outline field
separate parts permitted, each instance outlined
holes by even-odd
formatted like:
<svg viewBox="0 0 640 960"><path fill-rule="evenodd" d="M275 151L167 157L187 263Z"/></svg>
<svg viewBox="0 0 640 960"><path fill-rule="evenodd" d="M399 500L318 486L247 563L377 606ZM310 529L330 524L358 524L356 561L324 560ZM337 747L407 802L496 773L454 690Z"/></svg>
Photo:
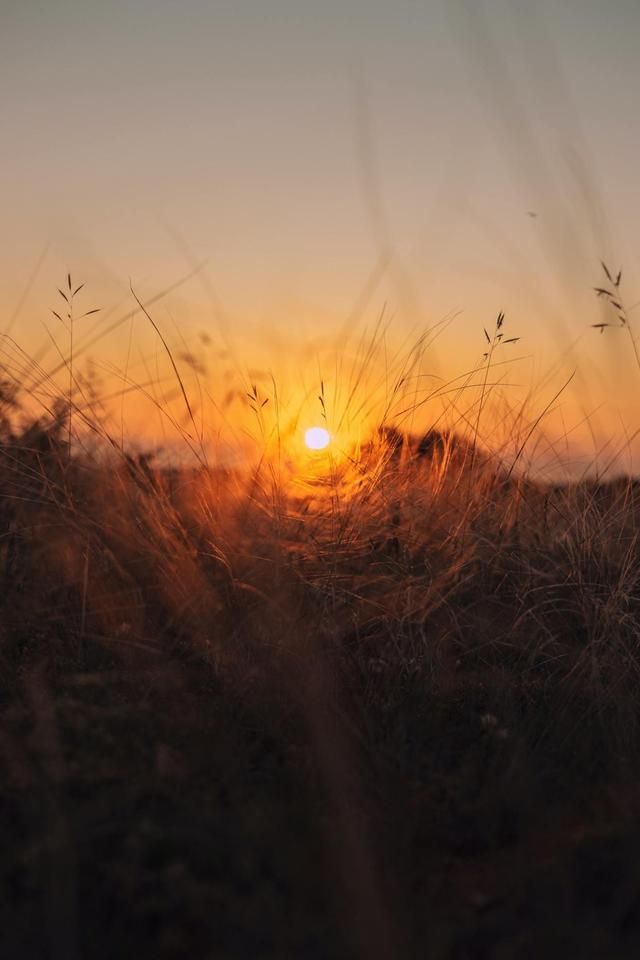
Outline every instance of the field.
<svg viewBox="0 0 640 960"><path fill-rule="evenodd" d="M637 960L640 956L640 274L637 258L640 56L640 1L302 0L0 0L2 129L0 301L0 960Z"/></svg>
<svg viewBox="0 0 640 960"><path fill-rule="evenodd" d="M545 485L453 432L435 429L418 436L385 425L352 458L320 460L295 482L267 455L249 469L204 465L174 469L112 446L68 443L80 428L71 362L69 392L48 414L17 425L18 394L4 384L0 454L0 707L1 955L8 958L331 958L475 960L540 957L632 958L640 952L640 733L638 709L640 610L640 490L632 478Z"/></svg>

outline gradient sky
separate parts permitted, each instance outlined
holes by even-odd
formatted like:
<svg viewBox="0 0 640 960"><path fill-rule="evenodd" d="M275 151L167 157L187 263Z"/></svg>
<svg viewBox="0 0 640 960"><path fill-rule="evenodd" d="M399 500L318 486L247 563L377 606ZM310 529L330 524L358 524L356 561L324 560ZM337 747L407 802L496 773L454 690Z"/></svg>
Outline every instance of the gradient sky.
<svg viewBox="0 0 640 960"><path fill-rule="evenodd" d="M205 327L215 339L222 314L227 332L255 363L275 364L284 344L313 344L353 323L354 311L370 324L385 305L399 339L455 313L433 358L434 370L458 372L482 351L483 329L504 309L510 334L521 336L526 357L520 380L525 389L540 384L540 403L549 399L569 368L579 371L566 396L570 423L589 412L598 431L640 427L636 398L639 375L617 330L600 337L588 325L603 319L591 288L600 281L600 257L623 269L627 304L639 298L636 237L640 206L635 180L640 144L638 120L640 8L635 0L556 0L536 3L393 0L108 0L3 0L0 15L0 89L3 143L0 308L17 339L28 347L40 341L52 293L68 270L87 283L91 305L127 307L129 279L147 297L187 272L192 261L206 260L206 277L190 281L158 308L160 322L177 326L186 340ZM101 347L113 359L128 348L129 327L124 326Z"/></svg>

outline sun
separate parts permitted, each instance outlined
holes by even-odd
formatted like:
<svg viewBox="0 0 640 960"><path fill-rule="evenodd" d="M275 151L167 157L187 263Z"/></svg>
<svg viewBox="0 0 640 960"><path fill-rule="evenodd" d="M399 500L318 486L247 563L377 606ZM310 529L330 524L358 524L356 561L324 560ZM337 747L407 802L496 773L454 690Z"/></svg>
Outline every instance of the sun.
<svg viewBox="0 0 640 960"><path fill-rule="evenodd" d="M331 438L329 433L324 427L311 427L305 431L305 445L311 450L317 451L325 449L329 445Z"/></svg>

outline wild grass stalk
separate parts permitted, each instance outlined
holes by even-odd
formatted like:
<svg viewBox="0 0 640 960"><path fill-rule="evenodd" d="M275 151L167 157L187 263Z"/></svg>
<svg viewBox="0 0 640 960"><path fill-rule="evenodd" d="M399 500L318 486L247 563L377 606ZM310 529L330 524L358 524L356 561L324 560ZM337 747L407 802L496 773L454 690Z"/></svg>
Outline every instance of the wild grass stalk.
<svg viewBox="0 0 640 960"><path fill-rule="evenodd" d="M94 308L84 312L80 317L76 318L74 312L75 299L86 284L81 283L74 289L70 272L67 276L67 292L58 287L58 292L65 303L64 319L57 311L52 310L53 315L62 323L68 333L68 356L62 360L68 371L68 386L67 395L68 417L67 439L68 445L68 455L70 460L72 455L72 443L75 394L77 385L74 374L75 324L78 320L100 312L100 308Z"/></svg>
<svg viewBox="0 0 640 960"><path fill-rule="evenodd" d="M609 286L599 286L594 288L597 297L603 299L611 311L615 314L617 323L602 322L591 325L602 333L609 327L618 327L626 330L630 341L636 365L640 372L640 354L633 326L621 292L622 270L618 271L615 277L603 261L602 268Z"/></svg>

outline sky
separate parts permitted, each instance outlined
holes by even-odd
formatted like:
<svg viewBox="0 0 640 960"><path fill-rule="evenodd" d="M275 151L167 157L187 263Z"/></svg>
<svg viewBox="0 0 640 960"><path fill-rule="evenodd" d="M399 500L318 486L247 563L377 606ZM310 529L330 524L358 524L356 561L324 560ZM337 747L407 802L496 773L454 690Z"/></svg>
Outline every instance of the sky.
<svg viewBox="0 0 640 960"><path fill-rule="evenodd" d="M313 0L2 0L0 7L0 91L2 132L0 326L28 351L61 336L50 311L67 271L85 284L86 308L101 306L107 319L123 315L133 306L130 284L144 300L179 280L199 263L200 271L155 305L153 315L170 340L196 351L210 338L219 359L232 354L237 368L261 367L292 378L301 364L384 315L399 346L444 320L428 359L435 374L453 377L475 362L498 311L505 311L508 335L520 337L514 398L533 394L541 410L575 369L574 377L547 421L596 447L639 428L638 377L625 331L591 329L604 316L592 290L602 280L601 259L623 272L624 301L632 310L640 290L635 244L640 205L637 189L640 6L633 0L543 0L536 4L508 0ZM103 371L148 359L154 332L137 320L120 326L88 353Z"/></svg>

